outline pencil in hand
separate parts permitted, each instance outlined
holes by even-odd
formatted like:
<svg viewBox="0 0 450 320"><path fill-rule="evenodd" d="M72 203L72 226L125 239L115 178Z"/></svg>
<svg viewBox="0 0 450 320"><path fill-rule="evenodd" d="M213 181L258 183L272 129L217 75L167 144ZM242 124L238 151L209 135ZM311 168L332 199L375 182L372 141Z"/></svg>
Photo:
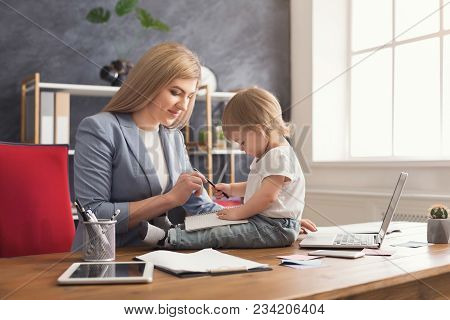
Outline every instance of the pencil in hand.
<svg viewBox="0 0 450 320"><path fill-rule="evenodd" d="M205 177L206 181L217 191L221 191L226 198L230 198L229 197L226 193L222 191L217 189L215 184L209 180L209 179ZM201 173L198 169L194 168L193 169L193 170L199 173Z"/></svg>

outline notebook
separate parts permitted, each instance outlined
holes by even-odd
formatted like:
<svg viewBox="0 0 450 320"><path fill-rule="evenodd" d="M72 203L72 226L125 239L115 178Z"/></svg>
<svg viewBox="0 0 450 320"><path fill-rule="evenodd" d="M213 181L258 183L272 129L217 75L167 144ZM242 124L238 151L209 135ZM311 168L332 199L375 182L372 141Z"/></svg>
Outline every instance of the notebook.
<svg viewBox="0 0 450 320"><path fill-rule="evenodd" d="M217 217L217 212L213 212L188 216L185 219L185 231L195 231L219 226L239 224L248 223L248 220L222 220ZM227 207L230 208L232 207Z"/></svg>
<svg viewBox="0 0 450 320"><path fill-rule="evenodd" d="M193 253L180 253L171 251L161 250L155 251L136 257L137 260L153 263L156 268L169 273L182 277L190 276L213 275L220 275L234 273L264 271L272 270L267 264L263 264L222 253L213 249L204 249Z"/></svg>

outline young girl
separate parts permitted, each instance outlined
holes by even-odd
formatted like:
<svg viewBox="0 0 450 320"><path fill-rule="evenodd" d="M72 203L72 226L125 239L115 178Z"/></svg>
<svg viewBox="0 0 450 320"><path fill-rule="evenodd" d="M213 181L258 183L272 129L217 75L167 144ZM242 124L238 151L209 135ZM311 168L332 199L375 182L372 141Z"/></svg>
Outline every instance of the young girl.
<svg viewBox="0 0 450 320"><path fill-rule="evenodd" d="M216 197L221 198L224 192L231 196L244 197L244 204L236 208L225 209L217 213L220 219L233 220L248 219L249 223L223 226L192 232L188 232L178 227L169 229L164 238L158 243L165 248L180 249L223 248L257 248L289 246L296 240L299 232L299 222L304 207L305 187L305 180L298 160L294 151L285 138L288 134L288 129L281 116L281 106L274 96L265 90L256 88L251 88L239 92L230 100L225 109L222 121L226 137L240 144L242 150L254 157L247 182L227 184L217 184Z"/></svg>

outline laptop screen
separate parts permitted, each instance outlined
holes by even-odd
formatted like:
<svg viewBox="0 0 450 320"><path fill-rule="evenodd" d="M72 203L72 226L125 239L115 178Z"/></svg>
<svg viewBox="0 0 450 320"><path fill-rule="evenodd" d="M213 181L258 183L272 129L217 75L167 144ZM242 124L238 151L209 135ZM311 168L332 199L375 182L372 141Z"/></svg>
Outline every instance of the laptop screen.
<svg viewBox="0 0 450 320"><path fill-rule="evenodd" d="M395 188L388 207L383 220L379 234L381 240L383 239L387 231L389 225L392 219L395 212L395 210L399 201L402 191L406 181L408 174L404 172L403 171L400 175Z"/></svg>

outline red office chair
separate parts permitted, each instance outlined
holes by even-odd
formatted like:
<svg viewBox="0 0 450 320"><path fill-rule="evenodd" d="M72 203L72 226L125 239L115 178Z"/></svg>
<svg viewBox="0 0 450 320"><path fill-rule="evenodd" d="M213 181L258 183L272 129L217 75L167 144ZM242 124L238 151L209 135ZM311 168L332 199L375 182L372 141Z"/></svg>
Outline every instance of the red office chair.
<svg viewBox="0 0 450 320"><path fill-rule="evenodd" d="M74 236L74 223L71 212L68 176L68 145L29 145L0 142L0 257L7 257L38 254L70 251L71 244Z"/></svg>

